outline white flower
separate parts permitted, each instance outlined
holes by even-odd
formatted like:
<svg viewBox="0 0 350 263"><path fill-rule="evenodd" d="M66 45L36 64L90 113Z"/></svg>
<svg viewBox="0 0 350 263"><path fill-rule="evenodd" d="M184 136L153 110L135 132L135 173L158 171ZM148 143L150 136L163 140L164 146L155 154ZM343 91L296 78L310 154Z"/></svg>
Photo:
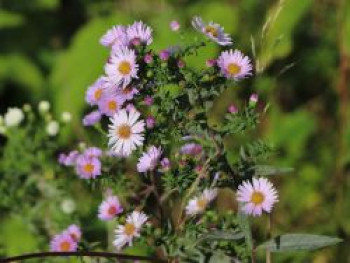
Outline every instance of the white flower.
<svg viewBox="0 0 350 263"><path fill-rule="evenodd" d="M24 117L23 111L21 109L17 108L9 108L7 112L4 117L4 121L6 126L11 127L17 126L23 121Z"/></svg>
<svg viewBox="0 0 350 263"><path fill-rule="evenodd" d="M63 112L61 116L61 118L62 122L67 123L68 123L72 120L72 116L71 113L67 112Z"/></svg>
<svg viewBox="0 0 350 263"><path fill-rule="evenodd" d="M130 214L129 214L126 220L126 224L122 225L118 225L116 230L115 231L116 234L115 239L112 244L119 250L127 244L132 247L132 242L134 238L139 237L140 237L140 233L142 225L146 222L148 218L147 215L142 212L134 211Z"/></svg>
<svg viewBox="0 0 350 263"><path fill-rule="evenodd" d="M109 126L109 131L108 135L109 139L109 145L114 152L118 155L129 156L133 150L135 150L137 146L142 146L144 139L143 133L145 129L145 124L144 120L138 120L140 116L140 113L133 109L129 111L129 114L125 109L121 109L110 118L111 123Z"/></svg>
<svg viewBox="0 0 350 263"><path fill-rule="evenodd" d="M62 201L61 206L62 211L67 214L70 214L74 212L76 208L76 206L75 202L71 199L66 199Z"/></svg>
<svg viewBox="0 0 350 263"><path fill-rule="evenodd" d="M144 172L151 171L155 169L159 161L159 159L162 153L161 147L158 148L154 146L151 146L148 150L147 152L144 152L137 165L137 168L138 172Z"/></svg>
<svg viewBox="0 0 350 263"><path fill-rule="evenodd" d="M40 101L38 105L39 112L42 113L47 113L50 109L50 103L47 101Z"/></svg>
<svg viewBox="0 0 350 263"><path fill-rule="evenodd" d="M132 78L138 78L137 74L138 70L138 64L136 64L136 55L134 50L129 49L125 47L119 47L113 51L108 63L105 66L105 71L108 77L113 84L117 86L121 86L124 88L131 82Z"/></svg>
<svg viewBox="0 0 350 263"><path fill-rule="evenodd" d="M208 188L204 190L202 194L190 200L187 206L186 207L186 214L189 215L194 215L202 213L207 207L210 202L216 198L217 194L217 188L209 189Z"/></svg>
<svg viewBox="0 0 350 263"><path fill-rule="evenodd" d="M56 121L51 121L47 124L46 129L46 130L49 136L56 136L58 134L59 130L59 123Z"/></svg>

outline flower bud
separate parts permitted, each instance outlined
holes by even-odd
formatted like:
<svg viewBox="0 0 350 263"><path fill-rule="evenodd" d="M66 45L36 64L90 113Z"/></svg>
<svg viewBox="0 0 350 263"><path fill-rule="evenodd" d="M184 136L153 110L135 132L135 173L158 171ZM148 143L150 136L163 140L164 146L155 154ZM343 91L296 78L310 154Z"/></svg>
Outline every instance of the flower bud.
<svg viewBox="0 0 350 263"><path fill-rule="evenodd" d="M180 29L180 25L178 21L174 20L172 21L171 21L169 25L172 31L174 31L174 32L179 30Z"/></svg>
<svg viewBox="0 0 350 263"><path fill-rule="evenodd" d="M48 112L50 109L50 103L47 101L40 101L38 105L38 108L39 112L43 114Z"/></svg>
<svg viewBox="0 0 350 263"><path fill-rule="evenodd" d="M249 101L249 106L251 107L255 107L258 101L258 95L255 93L254 93L250 96Z"/></svg>

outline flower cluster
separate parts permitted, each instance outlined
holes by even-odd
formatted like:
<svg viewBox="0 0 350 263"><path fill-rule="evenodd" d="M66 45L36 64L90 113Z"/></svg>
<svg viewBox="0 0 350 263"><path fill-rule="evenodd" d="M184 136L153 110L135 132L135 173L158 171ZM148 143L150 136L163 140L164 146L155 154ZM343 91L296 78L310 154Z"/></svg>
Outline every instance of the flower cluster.
<svg viewBox="0 0 350 263"><path fill-rule="evenodd" d="M252 95L246 108L241 110L233 103L228 106L228 116L222 126L212 129L209 124L205 112L209 110L216 96L231 84L253 75L253 67L250 58L237 49L225 49L214 59L209 59L206 64L208 68L198 72L186 66L186 57L196 53L208 40L187 46L172 46L158 52L154 51L150 46L153 42L152 29L140 21L127 26L117 25L108 30L100 39L101 44L110 49L110 54L104 67L104 73L87 90L85 100L94 109L82 119L85 126L93 126L105 135L104 142L108 141L108 155L98 148L92 147L80 152L76 151L59 155L59 162L66 166L74 166L79 177L85 179L109 178L102 173L102 159L108 156L122 164L128 156L132 160L137 159L134 168L140 175L132 190L125 189L128 193L122 204L116 195L108 194L98 208L98 218L103 221L117 220L118 224L113 244L118 251L127 245L131 246L135 238L141 237L142 227L150 217L154 227L168 225L162 230L164 235L160 242L169 248L178 246L175 241L195 226L186 228L191 224L202 222L222 187L231 187L236 193L236 199L240 204L238 213L243 213L254 216L261 215L263 211L270 213L278 199L276 190L270 182L257 174L252 176L251 170L255 164L251 161L243 173L240 164L228 164L227 153L224 142L228 135L238 130L243 132L256 125L259 114L256 106L258 99L256 94ZM192 22L193 27L207 38L223 47L232 46L232 39L220 25L212 22L206 23L199 17L195 17ZM169 26L173 32L180 31L181 25L176 21L172 21ZM110 169L117 173L108 186L112 188L114 180L119 180L121 171ZM198 228L195 236L199 237L203 232L203 228ZM178 253L169 250L164 252L170 255ZM125 217L121 214L125 212L131 212ZM147 211L148 216L140 210Z"/></svg>

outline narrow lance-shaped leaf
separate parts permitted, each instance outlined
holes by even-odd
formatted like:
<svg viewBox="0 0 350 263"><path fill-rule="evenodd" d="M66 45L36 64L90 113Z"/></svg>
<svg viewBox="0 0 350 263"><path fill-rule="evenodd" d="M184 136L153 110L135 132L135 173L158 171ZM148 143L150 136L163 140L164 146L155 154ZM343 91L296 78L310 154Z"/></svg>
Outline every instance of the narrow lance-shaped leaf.
<svg viewBox="0 0 350 263"><path fill-rule="evenodd" d="M283 174L293 172L294 170L294 168L284 167L277 167L266 165L257 165L251 168L255 170L255 175L266 176Z"/></svg>
<svg viewBox="0 0 350 263"><path fill-rule="evenodd" d="M258 249L265 249L274 252L294 251L303 250L313 250L317 249L336 244L342 241L341 239L334 237L320 235L306 234L285 234L276 237L258 246Z"/></svg>

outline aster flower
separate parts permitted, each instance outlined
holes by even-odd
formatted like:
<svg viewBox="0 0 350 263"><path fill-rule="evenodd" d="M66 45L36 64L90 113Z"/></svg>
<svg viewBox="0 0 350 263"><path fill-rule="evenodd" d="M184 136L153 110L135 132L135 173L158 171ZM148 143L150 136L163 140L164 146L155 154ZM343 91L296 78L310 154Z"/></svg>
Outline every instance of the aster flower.
<svg viewBox="0 0 350 263"><path fill-rule="evenodd" d="M252 66L251 61L248 56L246 56L241 52L238 50L232 51L234 50L231 50L227 51L223 51L217 61L217 65L218 65L220 69L222 74L227 78L230 79L239 80L251 75L252 75Z"/></svg>
<svg viewBox="0 0 350 263"><path fill-rule="evenodd" d="M73 224L69 226L64 233L69 234L72 238L73 240L77 242L80 241L82 235L80 227L74 224Z"/></svg>
<svg viewBox="0 0 350 263"><path fill-rule="evenodd" d="M53 237L50 244L50 250L53 252L73 252L77 250L77 244L75 240L68 234L67 233L63 233Z"/></svg>
<svg viewBox="0 0 350 263"><path fill-rule="evenodd" d="M102 117L100 112L98 111L94 111L92 112L88 113L90 114L85 115L82 121L84 126L91 126L97 123L101 120L101 116Z"/></svg>
<svg viewBox="0 0 350 263"><path fill-rule="evenodd" d="M129 156L133 150L135 150L137 146L143 145L144 137L143 133L145 129L145 124L144 120L138 120L140 116L140 113L132 109L127 113L126 109L122 109L115 114L112 118L110 118L111 123L109 126L109 132L108 136L109 138L109 145L113 151L120 155Z"/></svg>
<svg viewBox="0 0 350 263"><path fill-rule="evenodd" d="M89 87L86 93L86 95L85 99L88 104L93 105L97 105L98 103L102 98L105 92L106 86L106 79L105 77L101 77L97 79L94 84Z"/></svg>
<svg viewBox="0 0 350 263"><path fill-rule="evenodd" d="M142 45L149 45L151 44L153 40L152 35L152 29L141 21L137 22L135 22L130 26L126 29L126 32L129 43L129 45L135 46Z"/></svg>
<svg viewBox="0 0 350 263"><path fill-rule="evenodd" d="M98 211L98 217L100 220L107 221L111 220L117 215L123 212L123 209L121 205L117 196L110 196L100 204Z"/></svg>
<svg viewBox="0 0 350 263"><path fill-rule="evenodd" d="M100 113L105 115L108 116L113 116L122 106L125 100L124 99L122 96L105 96L99 101L98 105Z"/></svg>
<svg viewBox="0 0 350 263"><path fill-rule="evenodd" d="M154 128L155 124L155 118L152 116L148 116L146 119L146 126L149 130L150 129Z"/></svg>
<svg viewBox="0 0 350 263"><path fill-rule="evenodd" d="M138 162L137 167L138 172L142 172L144 173L148 171L153 171L156 167L159 161L160 157L162 153L161 147L159 147L151 146L148 150L148 151L143 153L142 157L140 158Z"/></svg>
<svg viewBox="0 0 350 263"><path fill-rule="evenodd" d="M138 65L136 62L136 56L135 51L124 47L120 47L113 52L108 63L105 66L105 71L110 80L114 85L121 86L124 88L131 82L132 78L138 78L137 74L138 70Z"/></svg>
<svg viewBox="0 0 350 263"><path fill-rule="evenodd" d="M208 204L216 198L217 194L217 188L209 189L208 188L204 190L202 194L190 200L187 206L186 207L186 214L189 215L194 215L198 214L203 213L206 208L207 208Z"/></svg>
<svg viewBox="0 0 350 263"><path fill-rule="evenodd" d="M171 21L169 25L172 31L178 31L180 29L180 25L178 21L174 20L172 21Z"/></svg>
<svg viewBox="0 0 350 263"><path fill-rule="evenodd" d="M101 156L102 154L102 150L96 147L90 147L86 149L85 150L83 154L88 157L91 158L97 157L95 158L97 158Z"/></svg>
<svg viewBox="0 0 350 263"><path fill-rule="evenodd" d="M125 27L120 25L116 25L118 26L114 26L110 29L101 37L100 42L103 46L111 47L114 46L126 46L127 44L127 37Z"/></svg>
<svg viewBox="0 0 350 263"><path fill-rule="evenodd" d="M132 247L132 242L134 238L139 237L140 237L140 233L142 226L148 219L148 217L142 212L134 211L130 214L129 214L126 220L126 224L122 225L118 225L116 230L115 232L116 234L114 242L113 240L113 245L119 250L127 244Z"/></svg>
<svg viewBox="0 0 350 263"><path fill-rule="evenodd" d="M224 33L224 28L222 27L218 24L211 22L207 23L203 22L203 20L199 17L197 16L192 19L192 26L198 31L204 34L211 39L220 45L225 46L233 44L231 38L228 34Z"/></svg>
<svg viewBox="0 0 350 263"><path fill-rule="evenodd" d="M149 64L153 62L153 58L151 54L146 54L144 57L144 62L147 64Z"/></svg>
<svg viewBox="0 0 350 263"><path fill-rule="evenodd" d="M124 88L125 89L121 88L117 88L115 91L116 95L122 97L124 101L128 101L133 99L135 95L139 93L139 91L134 87L130 85L129 85Z"/></svg>
<svg viewBox="0 0 350 263"><path fill-rule="evenodd" d="M146 96L144 99L144 101L145 105L150 106L153 104L154 100L151 96Z"/></svg>
<svg viewBox="0 0 350 263"><path fill-rule="evenodd" d="M66 166L70 166L75 165L75 163L79 155L79 152L75 150L70 152L69 151L68 155L61 153L59 156L59 163Z"/></svg>
<svg viewBox="0 0 350 263"><path fill-rule="evenodd" d="M163 158L160 162L161 165L164 171L168 171L171 167L171 163L169 159L165 157L166 158Z"/></svg>
<svg viewBox="0 0 350 263"><path fill-rule="evenodd" d="M182 154L194 156L201 154L202 150L203 150L201 145L200 144L192 143L188 143L181 147L180 152Z"/></svg>
<svg viewBox="0 0 350 263"><path fill-rule="evenodd" d="M87 179L95 178L100 175L101 175L101 163L99 159L95 158L91 158L87 156L83 155L81 155L77 158L76 165L76 171L80 178Z"/></svg>
<svg viewBox="0 0 350 263"><path fill-rule="evenodd" d="M231 104L230 106L229 104L228 111L229 113L233 113L234 114L238 112L238 108L233 104Z"/></svg>
<svg viewBox="0 0 350 263"><path fill-rule="evenodd" d="M245 214L256 216L260 216L263 211L270 213L274 204L278 201L277 193L274 187L267 179L263 178L253 178L252 182L248 181L244 181L238 188L237 195L237 200L243 204L242 209Z"/></svg>

